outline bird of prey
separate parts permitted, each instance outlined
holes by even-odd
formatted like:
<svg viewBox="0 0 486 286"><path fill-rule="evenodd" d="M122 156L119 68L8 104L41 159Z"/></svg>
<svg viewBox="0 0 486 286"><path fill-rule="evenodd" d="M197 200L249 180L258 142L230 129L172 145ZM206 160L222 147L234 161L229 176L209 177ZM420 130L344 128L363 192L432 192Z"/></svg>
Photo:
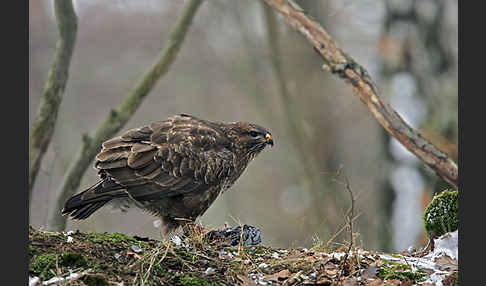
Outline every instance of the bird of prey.
<svg viewBox="0 0 486 286"><path fill-rule="evenodd" d="M163 234L168 234L186 222L195 220L205 212L218 196L232 186L255 156L259 154L267 145L273 146L273 138L268 130L255 124L244 122L235 122L227 123L206 121L184 113L167 118L169 120L154 122L149 125L126 131L123 135L105 141L96 157L94 166L98 171L100 179L96 184L67 200L61 214L67 214L74 219L85 219L108 202L127 201L161 218Z"/></svg>

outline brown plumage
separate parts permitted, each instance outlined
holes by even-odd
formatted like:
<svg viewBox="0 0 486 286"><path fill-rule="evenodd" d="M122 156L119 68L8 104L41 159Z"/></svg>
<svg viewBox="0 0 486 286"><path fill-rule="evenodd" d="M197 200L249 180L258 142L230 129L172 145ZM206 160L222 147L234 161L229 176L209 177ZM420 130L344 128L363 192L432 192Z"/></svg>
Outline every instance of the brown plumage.
<svg viewBox="0 0 486 286"><path fill-rule="evenodd" d="M102 149L95 159L95 167L101 180L90 188L70 198L65 205L61 213L68 214L75 219L85 219L102 206L111 201L130 201L139 207L161 218L165 234L171 232L186 221L193 221L207 210L219 194L231 187L244 171L250 161L268 145L274 146L271 133L264 128L254 124L243 122L224 123L207 121L188 115L180 114L163 121L155 122L150 125L126 131L123 135L106 141L102 145Z"/></svg>

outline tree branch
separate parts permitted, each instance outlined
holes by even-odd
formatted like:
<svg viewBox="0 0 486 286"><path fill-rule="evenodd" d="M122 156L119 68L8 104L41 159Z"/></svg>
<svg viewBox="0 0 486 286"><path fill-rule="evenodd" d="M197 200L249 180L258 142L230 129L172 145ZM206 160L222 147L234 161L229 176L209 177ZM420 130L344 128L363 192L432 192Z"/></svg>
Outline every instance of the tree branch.
<svg viewBox="0 0 486 286"><path fill-rule="evenodd" d="M48 78L45 84L37 114L30 131L29 142L29 182L28 186L29 198L29 204L31 200L33 186L40 167L43 156L47 150L55 129L55 125L59 108L61 103L68 78L69 67L76 41L77 27L78 20L74 10L72 1L60 0L56 0L54 3L55 12L57 20L59 34L59 38L57 42L55 55L49 71Z"/></svg>
<svg viewBox="0 0 486 286"><path fill-rule="evenodd" d="M182 43L202 0L191 0L185 7L182 14L171 33L167 44L159 55L158 59L129 93L117 109L111 111L109 115L96 131L94 137L89 139L86 134L83 138L83 144L65 175L57 197L54 203L50 208L48 219L47 228L51 230L58 231L64 230L67 218L65 216L61 216L60 212L66 200L76 192L80 184L81 179L89 165L100 150L102 142L114 136L125 124L133 115L145 97L153 88L158 80L166 73L178 54Z"/></svg>
<svg viewBox="0 0 486 286"><path fill-rule="evenodd" d="M387 132L393 136L405 147L416 156L425 164L435 171L437 175L452 185L458 187L458 168L456 163L443 152L426 139L416 130L409 126L393 108L388 104L383 102L380 97L376 87L367 71L353 59L339 48L337 44L322 27L320 24L313 20L296 4L291 0L263 0L275 10L284 16L289 25L301 33L310 43L316 52L321 56L324 61L323 69L343 79L351 87L354 92L369 109L377 121L384 127Z"/></svg>

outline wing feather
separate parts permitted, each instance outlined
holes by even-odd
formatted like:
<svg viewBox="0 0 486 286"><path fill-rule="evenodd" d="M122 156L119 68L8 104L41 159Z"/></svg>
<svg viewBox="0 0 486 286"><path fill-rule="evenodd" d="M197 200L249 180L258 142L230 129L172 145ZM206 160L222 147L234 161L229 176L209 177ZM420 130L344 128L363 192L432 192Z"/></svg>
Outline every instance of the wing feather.
<svg viewBox="0 0 486 286"><path fill-rule="evenodd" d="M134 169L138 169L146 166L149 164L154 163L154 157L157 152L156 148L153 148L152 150L144 152L135 152L131 151L128 157L127 162L129 167Z"/></svg>
<svg viewBox="0 0 486 286"><path fill-rule="evenodd" d="M96 160L103 162L108 161L114 161L125 158L129 158L128 157L130 151L130 147L117 147L115 148L109 149L105 149L96 155Z"/></svg>
<svg viewBox="0 0 486 286"><path fill-rule="evenodd" d="M168 196L174 196L190 192L206 190L218 183L218 179L232 172L234 168L233 164L235 156L230 150L231 145L229 141L216 124L186 115L175 115L164 121L155 122L144 127L128 130L122 135L104 142L101 152L97 155L95 166L101 175L109 177L115 182L126 188L128 193L137 200L146 200Z"/></svg>
<svg viewBox="0 0 486 286"><path fill-rule="evenodd" d="M126 159L122 158L120 159L119 159L111 161L98 161L95 166L96 168L101 169L111 169L127 167L128 166L127 161Z"/></svg>

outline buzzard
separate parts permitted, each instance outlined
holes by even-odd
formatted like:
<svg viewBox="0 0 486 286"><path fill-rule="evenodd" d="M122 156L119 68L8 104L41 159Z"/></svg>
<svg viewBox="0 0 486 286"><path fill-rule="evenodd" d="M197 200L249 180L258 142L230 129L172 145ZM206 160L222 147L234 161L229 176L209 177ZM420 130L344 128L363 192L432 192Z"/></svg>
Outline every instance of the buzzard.
<svg viewBox="0 0 486 286"><path fill-rule="evenodd" d="M106 141L102 145L102 150L96 155L94 167L98 170L100 179L96 184L67 200L61 214L67 214L74 219L85 219L108 202L129 202L161 218L164 234L168 234L187 221L193 221L204 213L219 195L232 186L255 156L259 154L267 145L273 146L272 135L268 130L255 124L244 122L236 122L226 123L203 120L190 115L180 114L168 118L168 120L155 122L149 125L127 131L122 135Z"/></svg>

